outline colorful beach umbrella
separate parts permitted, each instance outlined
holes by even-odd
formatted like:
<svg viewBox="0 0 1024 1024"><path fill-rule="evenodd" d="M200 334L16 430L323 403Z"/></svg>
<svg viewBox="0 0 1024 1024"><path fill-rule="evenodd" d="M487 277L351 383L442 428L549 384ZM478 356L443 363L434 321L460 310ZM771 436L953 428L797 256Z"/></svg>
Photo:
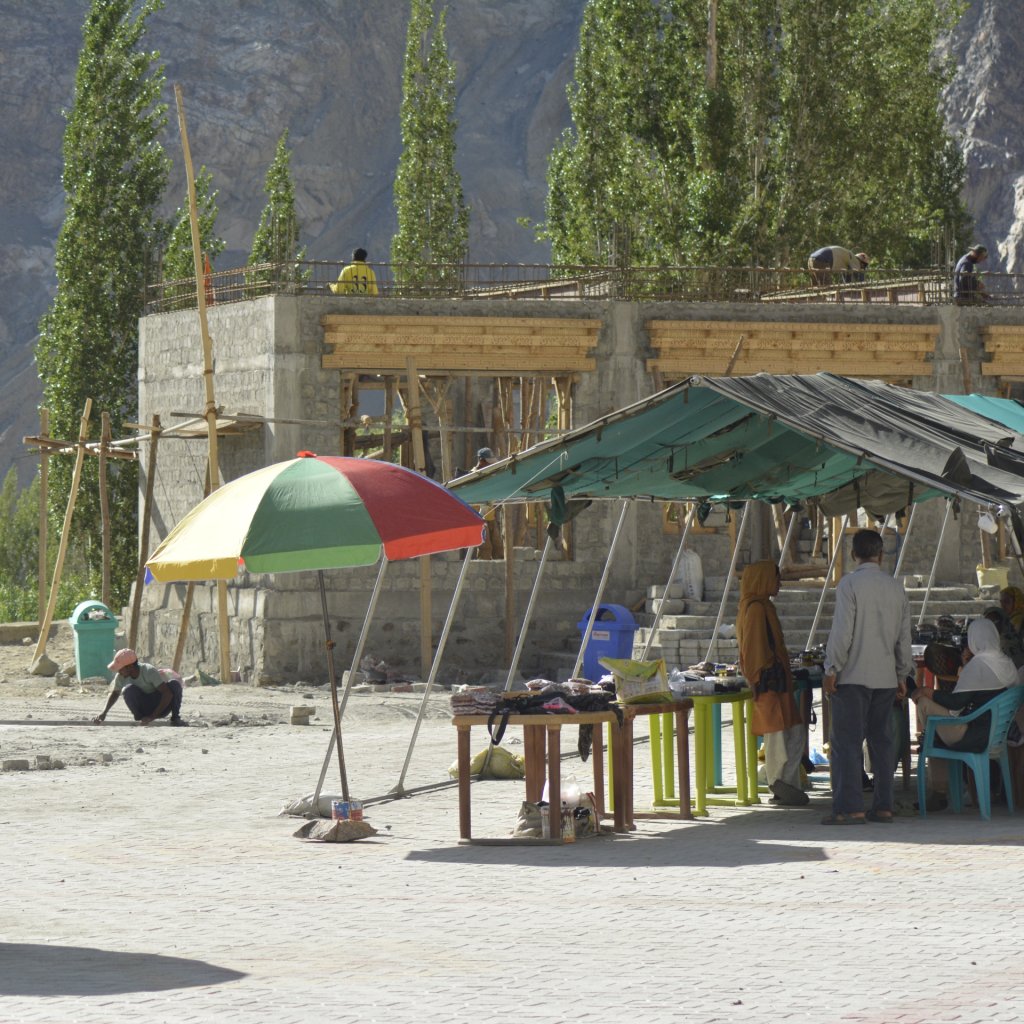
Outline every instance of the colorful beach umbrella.
<svg viewBox="0 0 1024 1024"><path fill-rule="evenodd" d="M329 569L376 564L382 554L390 561L480 545L485 523L473 509L439 484L411 470L378 460L308 454L255 471L228 483L209 495L179 522L146 562L153 579L162 582L234 578L242 569L255 573Z"/></svg>
<svg viewBox="0 0 1024 1024"><path fill-rule="evenodd" d="M260 469L228 483L204 499L177 524L146 562L149 572L159 583L234 578L240 570L259 573L317 570L334 719L331 751L336 740L343 798L349 800L331 632L323 570L371 565L384 557L387 562L481 545L486 524L477 512L445 488L417 472L383 461L300 452L298 458Z"/></svg>

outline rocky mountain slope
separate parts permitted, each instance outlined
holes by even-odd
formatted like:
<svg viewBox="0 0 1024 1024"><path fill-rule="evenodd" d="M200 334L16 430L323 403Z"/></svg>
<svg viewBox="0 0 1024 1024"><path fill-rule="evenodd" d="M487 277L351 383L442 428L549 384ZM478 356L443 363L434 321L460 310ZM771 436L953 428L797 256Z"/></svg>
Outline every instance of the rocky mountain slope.
<svg viewBox="0 0 1024 1024"><path fill-rule="evenodd" d="M342 259L359 244L375 259L386 258L394 225L391 184L400 148L398 116L408 0L377 0L372 5L340 0L172 0L151 19L147 41L166 63L168 103L174 82L183 86L193 160L210 168L219 196L218 229L229 245L217 265L227 267L243 263L264 201L262 182L279 134L289 128L302 237L311 258ZM457 68L458 166L471 210L470 260L478 262L546 262L548 251L515 218L542 219L547 155L569 118L565 96L585 0L448 0L448 48ZM36 431L40 390L32 360L36 326L53 293L53 249L61 221L62 111L71 101L86 0L0 0L0 121L3 133L0 190L0 476L14 463L24 483L32 476L35 459L21 446L21 436ZM962 135L969 170L968 201L980 238L993 250L991 269L1024 270L1024 156L1021 139L1024 31L1017 0L974 0L949 44L961 68L945 99L950 125ZM174 162L170 208L177 206L186 191L173 108L165 142Z"/></svg>

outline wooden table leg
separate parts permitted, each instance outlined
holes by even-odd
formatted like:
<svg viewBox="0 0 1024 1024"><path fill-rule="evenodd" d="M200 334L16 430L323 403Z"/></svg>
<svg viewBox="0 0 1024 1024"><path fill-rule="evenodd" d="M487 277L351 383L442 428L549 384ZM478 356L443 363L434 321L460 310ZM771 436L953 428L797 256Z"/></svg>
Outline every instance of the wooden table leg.
<svg viewBox="0 0 1024 1024"><path fill-rule="evenodd" d="M689 759L688 708L682 707L674 712L676 732L676 752L678 763L678 788L680 817L686 819L692 819L690 787Z"/></svg>
<svg viewBox="0 0 1024 1024"><path fill-rule="evenodd" d="M526 777L526 800L535 803L541 799L545 778L545 739L543 727L537 725L523 725L524 739L524 754Z"/></svg>
<svg viewBox="0 0 1024 1024"><path fill-rule="evenodd" d="M625 827L630 830L635 830L633 798L634 780L634 742L633 729L634 719L627 715L624 720L621 732L623 749L624 769L623 775L624 823Z"/></svg>
<svg viewBox="0 0 1024 1024"><path fill-rule="evenodd" d="M466 840L471 840L471 789L470 766L470 728L459 726L457 730L457 753L460 838Z"/></svg>
<svg viewBox="0 0 1024 1024"><path fill-rule="evenodd" d="M596 723L593 728L593 734L592 751L595 807L599 822L604 817L605 809L604 789L605 785L604 774L604 752L603 723Z"/></svg>
<svg viewBox="0 0 1024 1024"><path fill-rule="evenodd" d="M626 780L626 772L624 734L623 726L614 721L610 726L610 738L612 771L613 820L615 831L620 832L628 831L626 824L626 788L628 784Z"/></svg>
<svg viewBox="0 0 1024 1024"><path fill-rule="evenodd" d="M547 724L547 770L549 797L549 813L551 825L551 838L559 838L561 829L561 789L560 766L560 738L561 722L552 722Z"/></svg>

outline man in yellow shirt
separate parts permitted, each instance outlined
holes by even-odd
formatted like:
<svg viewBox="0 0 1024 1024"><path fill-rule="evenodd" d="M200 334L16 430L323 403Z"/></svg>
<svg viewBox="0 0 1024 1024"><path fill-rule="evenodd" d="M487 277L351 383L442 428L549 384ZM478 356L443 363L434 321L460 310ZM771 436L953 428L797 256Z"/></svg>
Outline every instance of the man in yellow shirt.
<svg viewBox="0 0 1024 1024"><path fill-rule="evenodd" d="M330 285L331 291L335 294L361 294L378 296L378 288L374 271L366 262L367 252L364 248L357 248L353 253L352 262L343 269L336 283Z"/></svg>

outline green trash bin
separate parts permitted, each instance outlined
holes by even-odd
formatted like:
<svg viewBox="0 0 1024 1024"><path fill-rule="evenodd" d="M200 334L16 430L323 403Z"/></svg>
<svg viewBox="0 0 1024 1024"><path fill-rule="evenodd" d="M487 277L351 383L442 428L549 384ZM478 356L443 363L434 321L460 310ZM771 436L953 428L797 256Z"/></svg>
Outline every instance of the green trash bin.
<svg viewBox="0 0 1024 1024"><path fill-rule="evenodd" d="M75 659L79 681L91 677L103 677L109 682L114 675L107 667L114 655L114 637L118 622L111 610L101 602L93 600L80 602L68 620L74 631Z"/></svg>

